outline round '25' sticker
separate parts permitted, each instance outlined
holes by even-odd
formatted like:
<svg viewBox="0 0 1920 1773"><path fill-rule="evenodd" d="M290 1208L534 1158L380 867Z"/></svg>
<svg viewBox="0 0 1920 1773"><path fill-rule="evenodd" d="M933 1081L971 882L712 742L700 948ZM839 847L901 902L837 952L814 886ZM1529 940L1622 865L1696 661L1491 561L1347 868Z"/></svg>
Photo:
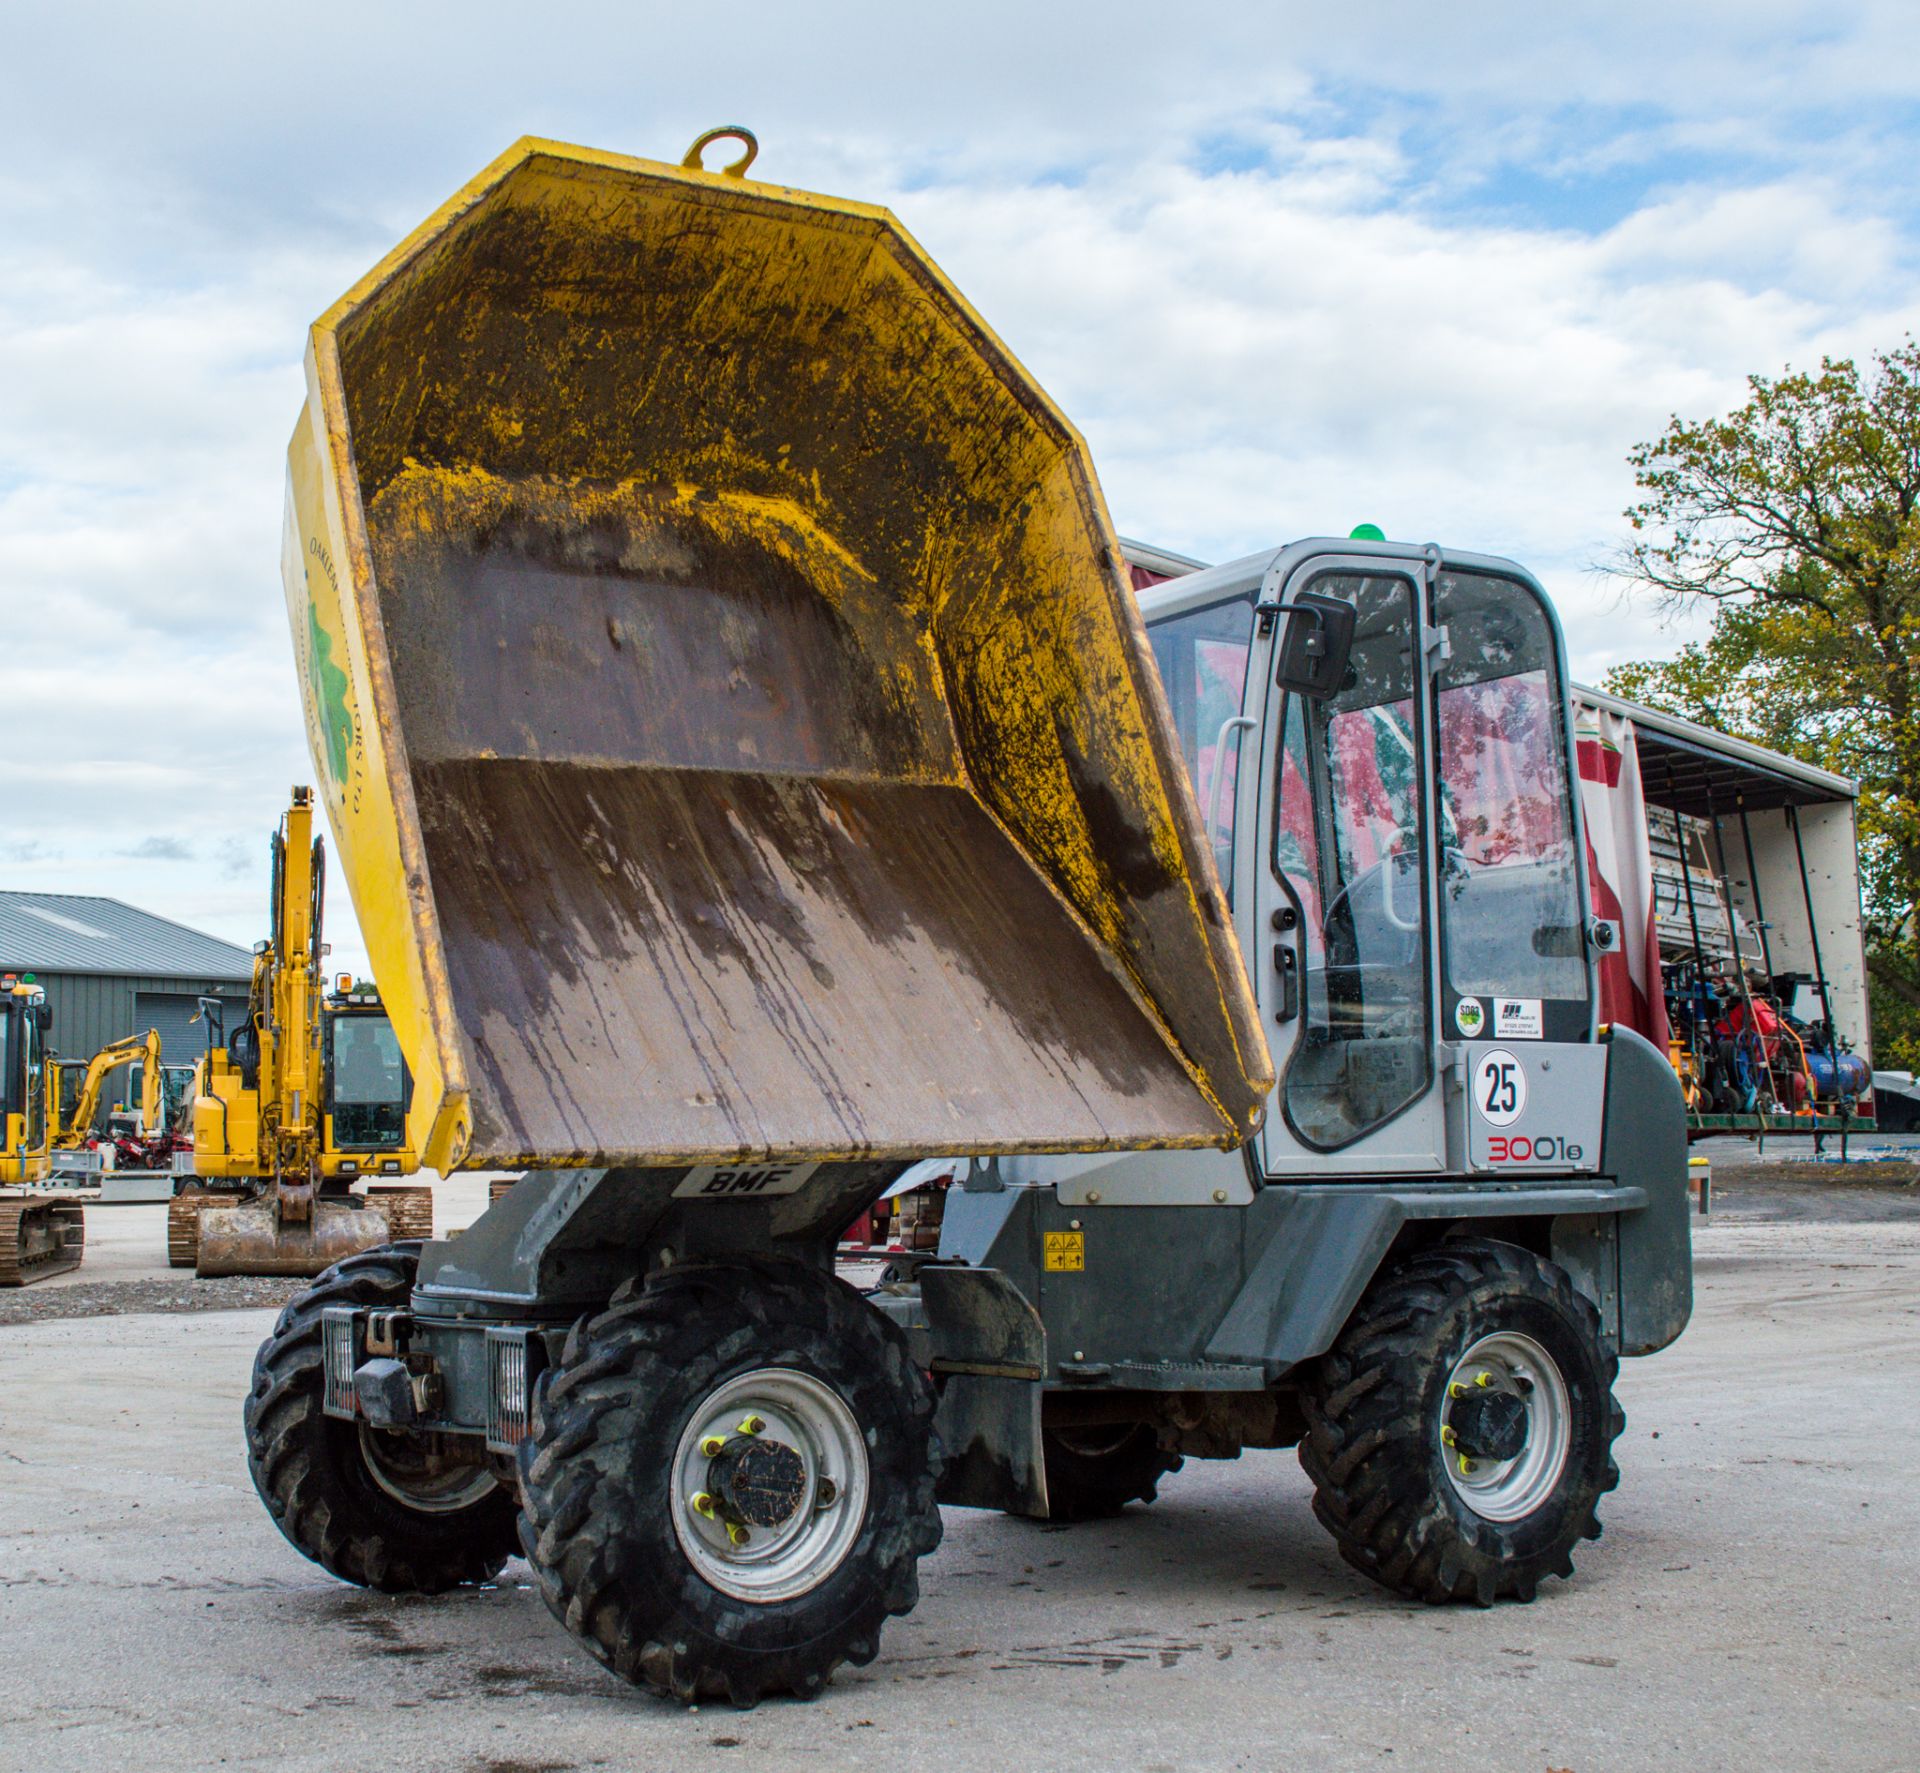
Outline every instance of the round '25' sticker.
<svg viewBox="0 0 1920 1773"><path fill-rule="evenodd" d="M1527 1078L1521 1062L1511 1053L1501 1048L1493 1048L1485 1052L1474 1066L1472 1094L1475 1109L1481 1118L1497 1128L1511 1125L1523 1113L1527 1098Z"/></svg>

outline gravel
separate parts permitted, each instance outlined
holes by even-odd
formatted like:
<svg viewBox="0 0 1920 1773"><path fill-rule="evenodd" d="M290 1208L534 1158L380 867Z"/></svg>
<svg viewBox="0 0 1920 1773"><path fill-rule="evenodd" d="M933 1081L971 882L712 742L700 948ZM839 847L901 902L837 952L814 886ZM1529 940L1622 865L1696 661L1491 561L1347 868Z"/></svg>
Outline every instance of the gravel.
<svg viewBox="0 0 1920 1773"><path fill-rule="evenodd" d="M88 1283L84 1281L58 1288L29 1288L0 1293L0 1326L78 1318L143 1313L182 1313L280 1307L312 1283L306 1279L288 1277L231 1277L197 1279L183 1272L179 1278Z"/></svg>

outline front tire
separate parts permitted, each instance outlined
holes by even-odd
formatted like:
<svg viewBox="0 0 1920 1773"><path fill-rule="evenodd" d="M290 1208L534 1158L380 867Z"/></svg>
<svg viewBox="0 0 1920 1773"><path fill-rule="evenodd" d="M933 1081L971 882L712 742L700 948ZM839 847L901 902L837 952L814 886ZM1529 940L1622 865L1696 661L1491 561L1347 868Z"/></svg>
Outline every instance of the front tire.
<svg viewBox="0 0 1920 1773"><path fill-rule="evenodd" d="M746 1707L770 1691L815 1697L841 1661L871 1662L886 1617L909 1611L918 1599L916 1564L940 1539L931 1387L897 1329L836 1277L792 1262L766 1260L684 1266L662 1273L573 1331L559 1366L542 1381L521 1458L523 1548L552 1613L616 1674L688 1702L716 1696Z"/></svg>
<svg viewBox="0 0 1920 1773"><path fill-rule="evenodd" d="M1544 1576L1571 1577L1574 1546L1601 1533L1597 1501L1619 1481L1610 1449L1625 1420L1610 1390L1619 1364L1603 1343L1598 1313L1560 1268L1519 1247L1490 1240L1458 1240L1416 1256L1371 1289L1331 1351L1318 1362L1301 1394L1309 1428L1299 1456L1316 1489L1314 1509L1348 1563L1395 1592L1428 1602L1531 1600Z"/></svg>
<svg viewBox="0 0 1920 1773"><path fill-rule="evenodd" d="M297 1550L342 1580L384 1592L432 1594L493 1578L517 1548L515 1499L485 1467L462 1460L462 1449L434 1435L386 1432L325 1414L321 1338L322 1310L331 1305L403 1309L411 1298L419 1245L391 1245L340 1261L286 1307L257 1356L245 1416L249 1468L256 1488L282 1533Z"/></svg>

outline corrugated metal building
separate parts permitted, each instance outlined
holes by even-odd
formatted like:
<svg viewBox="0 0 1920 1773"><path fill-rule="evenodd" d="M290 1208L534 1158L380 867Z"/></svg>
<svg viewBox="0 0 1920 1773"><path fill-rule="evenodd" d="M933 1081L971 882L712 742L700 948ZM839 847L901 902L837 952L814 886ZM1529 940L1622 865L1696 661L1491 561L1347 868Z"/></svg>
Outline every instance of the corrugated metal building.
<svg viewBox="0 0 1920 1773"><path fill-rule="evenodd" d="M218 996L226 1003L226 1027L233 1028L244 1016L253 958L247 950L107 897L0 890L0 972L32 972L45 989L53 1017L50 1045L64 1057L84 1060L115 1039L153 1027L160 1030L164 1064L191 1064L206 1047L206 1025L191 1023L202 995Z"/></svg>

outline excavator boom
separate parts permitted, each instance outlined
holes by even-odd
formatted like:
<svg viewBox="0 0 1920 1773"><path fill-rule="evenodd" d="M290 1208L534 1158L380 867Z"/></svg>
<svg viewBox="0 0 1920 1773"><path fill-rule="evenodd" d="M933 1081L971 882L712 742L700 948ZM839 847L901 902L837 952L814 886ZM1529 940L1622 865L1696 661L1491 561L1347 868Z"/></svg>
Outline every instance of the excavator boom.
<svg viewBox="0 0 1920 1773"><path fill-rule="evenodd" d="M350 1184L360 1173L397 1177L418 1167L404 1141L367 1157L340 1150L329 1085L329 1025L350 1010L364 1025L367 1009L327 1001L324 979L324 845L315 833L312 791L296 786L273 842L269 940L258 950L246 1024L202 1062L195 1111L196 1168L227 1187L198 1186L175 1198L169 1218L169 1260L203 1275L315 1275L345 1257L400 1237L431 1235L431 1195L423 1188L377 1187L355 1195Z"/></svg>

